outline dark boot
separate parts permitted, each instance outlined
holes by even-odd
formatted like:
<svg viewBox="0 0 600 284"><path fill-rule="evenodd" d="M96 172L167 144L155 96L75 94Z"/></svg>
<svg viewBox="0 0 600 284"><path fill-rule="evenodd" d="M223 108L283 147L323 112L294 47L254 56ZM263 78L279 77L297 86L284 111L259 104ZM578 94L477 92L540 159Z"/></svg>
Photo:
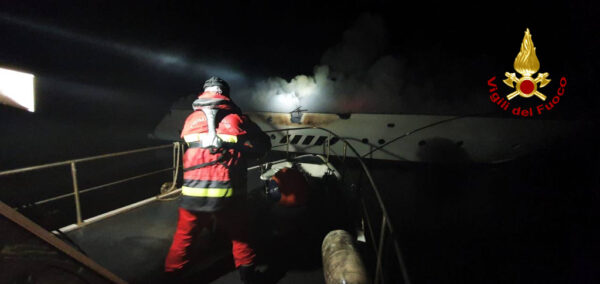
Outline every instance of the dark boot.
<svg viewBox="0 0 600 284"><path fill-rule="evenodd" d="M183 272L181 271L173 271L171 272L163 272L161 276L158 279L158 283L185 283L183 276Z"/></svg>
<svg viewBox="0 0 600 284"><path fill-rule="evenodd" d="M253 263L252 265L240 266L238 270L240 274L241 281L245 284L261 284L263 283L262 279L261 274L260 272L256 270L256 266Z"/></svg>

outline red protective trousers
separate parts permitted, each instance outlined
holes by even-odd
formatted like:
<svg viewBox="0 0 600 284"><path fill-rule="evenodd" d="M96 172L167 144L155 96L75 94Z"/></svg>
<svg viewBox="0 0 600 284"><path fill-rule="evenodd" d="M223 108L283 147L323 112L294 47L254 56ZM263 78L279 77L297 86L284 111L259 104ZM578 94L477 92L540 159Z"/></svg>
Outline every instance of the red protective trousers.
<svg viewBox="0 0 600 284"><path fill-rule="evenodd" d="M198 236L198 234L202 228L208 228L211 222L211 216L215 215L218 226L223 228L232 242L232 252L236 268L243 265L249 265L253 263L255 257L255 253L248 243L248 217L242 210L228 209L213 213L205 212L198 212L190 211L180 207L179 210L179 218L176 231L174 235L172 244L165 261L165 272L172 272L181 270L189 262L192 243Z"/></svg>

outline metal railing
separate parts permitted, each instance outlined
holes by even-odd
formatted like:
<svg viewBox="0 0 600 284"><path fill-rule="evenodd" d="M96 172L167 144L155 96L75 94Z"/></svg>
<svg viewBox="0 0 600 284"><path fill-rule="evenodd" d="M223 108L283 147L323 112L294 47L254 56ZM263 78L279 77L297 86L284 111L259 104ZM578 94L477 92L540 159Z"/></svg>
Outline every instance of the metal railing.
<svg viewBox="0 0 600 284"><path fill-rule="evenodd" d="M179 142L175 143L120 152L101 155L52 163L22 168L4 171L0 172L0 177L19 174L51 168L66 166L70 167L73 191L72 192L33 202L34 205L38 205L59 200L73 196L75 205L76 215L76 225L79 226L83 225L81 202L80 201L80 194L86 193L104 188L150 176L169 171L173 171L173 180L175 180L179 163L176 157L179 157L181 152L181 146ZM173 148L173 164L171 167L148 172L103 184L83 189L79 188L77 169L77 165L81 163L103 159L116 157L151 151L162 150L160 149Z"/></svg>
<svg viewBox="0 0 600 284"><path fill-rule="evenodd" d="M364 216L363 219L366 221L372 241L374 251L376 255L376 259L374 283L378 283L383 282L383 256L386 243L392 245L396 256L399 267L401 271L404 283L409 284L410 280L405 266L401 251L395 236L395 232L393 226L378 188L369 170L358 151L345 139L333 132L325 128L319 127L301 127L297 128L292 128L264 131L268 133L285 132L286 137L286 157L289 157L290 131L297 131L311 129L317 129L328 133L328 137L325 152L327 161L329 161L331 141L333 136L344 143L342 161L346 160L347 149L349 148L354 154L370 184L377 201L377 205L381 211L381 222L379 238L376 237L374 225L371 221L371 216L365 200L361 197L361 203ZM391 242L387 242L389 237Z"/></svg>

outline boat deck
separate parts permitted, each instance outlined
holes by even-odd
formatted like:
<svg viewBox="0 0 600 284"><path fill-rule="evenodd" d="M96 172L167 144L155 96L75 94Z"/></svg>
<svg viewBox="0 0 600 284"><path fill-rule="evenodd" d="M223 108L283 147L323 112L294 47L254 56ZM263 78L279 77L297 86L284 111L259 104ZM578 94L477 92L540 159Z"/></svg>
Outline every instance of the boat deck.
<svg viewBox="0 0 600 284"><path fill-rule="evenodd" d="M97 222L85 226L77 230L72 231L67 234L86 254L103 266L129 282L134 283L160 283L162 278L163 263L171 242L177 220L178 200L169 201L155 201L145 205ZM189 276L197 283L239 283L239 277L233 266L230 250L222 246L218 249L207 252L207 257L194 263L192 270L196 272ZM269 255L260 257L259 269L263 270L268 269L278 281L275 283L324 283L321 263L304 263L300 265L290 262L286 262L296 267L278 267L273 270L273 260L282 256L273 256L272 251L261 250ZM303 251L298 248L285 248L291 244L275 244L284 250Z"/></svg>
<svg viewBox="0 0 600 284"><path fill-rule="evenodd" d="M165 201L155 200L143 205L81 227L65 234L91 258L129 283L172 283L163 276L163 264L172 240L178 218L177 214L179 199ZM321 226L322 221L335 219L336 217L324 211L312 210L323 206L312 207L312 209L267 207L255 206L253 214L261 218L256 217L251 225L257 259L258 269L264 272L270 283L324 283L320 251L322 240L330 226ZM184 282L205 283L240 283L239 276L233 264L229 241L213 241L208 247L198 248L194 251L189 270L184 275ZM302 220L316 220L292 224L302 224L282 234L264 228L270 228L277 220L272 219L274 215L282 216L277 210L284 210L283 216L303 216ZM249 176L249 200L253 199L262 187L258 171L250 171ZM213 240L227 240L217 236Z"/></svg>

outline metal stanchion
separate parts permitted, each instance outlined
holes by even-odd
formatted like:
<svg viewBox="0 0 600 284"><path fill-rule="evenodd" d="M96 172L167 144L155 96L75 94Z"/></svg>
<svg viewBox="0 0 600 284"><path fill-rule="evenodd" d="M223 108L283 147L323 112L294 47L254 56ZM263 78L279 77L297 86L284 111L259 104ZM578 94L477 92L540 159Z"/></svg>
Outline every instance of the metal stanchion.
<svg viewBox="0 0 600 284"><path fill-rule="evenodd" d="M77 171L76 167L75 162L71 162L70 165L71 165L71 169L73 185L74 195L76 210L77 225L82 225L81 205L80 202L78 185L77 176Z"/></svg>

